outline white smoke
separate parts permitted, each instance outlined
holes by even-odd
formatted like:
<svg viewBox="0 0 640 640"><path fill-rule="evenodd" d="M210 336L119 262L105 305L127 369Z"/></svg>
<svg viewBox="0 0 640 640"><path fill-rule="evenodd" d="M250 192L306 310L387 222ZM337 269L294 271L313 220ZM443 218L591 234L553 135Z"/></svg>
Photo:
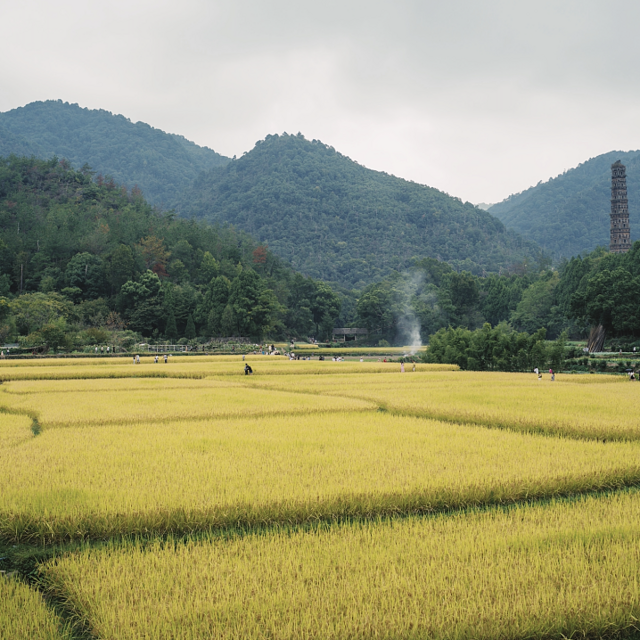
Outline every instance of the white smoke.
<svg viewBox="0 0 640 640"><path fill-rule="evenodd" d="M397 320L397 325L399 334L402 339L404 344L410 347L409 351L403 355L415 355L422 345L420 329L421 325L419 320L416 315L412 302L423 284L424 277L422 272L414 271L406 275L403 279L403 284L402 291L403 299L401 307L402 311Z"/></svg>

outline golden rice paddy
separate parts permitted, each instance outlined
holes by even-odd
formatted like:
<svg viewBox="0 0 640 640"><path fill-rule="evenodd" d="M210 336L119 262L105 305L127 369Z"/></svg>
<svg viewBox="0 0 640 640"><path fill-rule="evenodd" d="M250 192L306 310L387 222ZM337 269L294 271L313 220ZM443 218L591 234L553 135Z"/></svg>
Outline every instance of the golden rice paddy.
<svg viewBox="0 0 640 640"><path fill-rule="evenodd" d="M640 426L635 408L640 387L619 376L544 376L461 372L450 366L412 365L378 362L293 361L268 356L174 357L166 364L145 356L139 365L119 359L0 361L0 546L72 544L71 550L41 565L40 592L53 597L45 602L34 588L0 578L0 626L14 615L11 602L30 597L52 621L53 638L65 637L51 603L96 638L550 638L630 635L639 616L640 470ZM244 376L244 363L249 362L256 373ZM14 591L2 598L8 583Z"/></svg>
<svg viewBox="0 0 640 640"><path fill-rule="evenodd" d="M49 589L66 600L83 622L97 637L123 640L146 637L159 639L238 638L254 639L431 638L435 639L604 637L637 631L640 612L640 496L635 493L617 496L444 517L367 522L309 531L283 531L228 540L207 539L120 545L68 555L42 568Z"/></svg>
<svg viewBox="0 0 640 640"><path fill-rule="evenodd" d="M42 595L27 585L15 579L0 576L0 638L4 640L70 640L71 636L53 611L45 605Z"/></svg>

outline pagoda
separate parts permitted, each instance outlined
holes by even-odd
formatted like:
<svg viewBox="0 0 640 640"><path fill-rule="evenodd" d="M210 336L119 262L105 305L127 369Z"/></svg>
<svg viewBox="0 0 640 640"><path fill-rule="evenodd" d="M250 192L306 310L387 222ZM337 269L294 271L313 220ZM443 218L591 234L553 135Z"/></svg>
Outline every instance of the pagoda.
<svg viewBox="0 0 640 640"><path fill-rule="evenodd" d="M618 160L611 166L612 174L611 197L611 212L610 251L613 253L626 253L631 249L630 238L629 216L628 205L626 179L626 167Z"/></svg>

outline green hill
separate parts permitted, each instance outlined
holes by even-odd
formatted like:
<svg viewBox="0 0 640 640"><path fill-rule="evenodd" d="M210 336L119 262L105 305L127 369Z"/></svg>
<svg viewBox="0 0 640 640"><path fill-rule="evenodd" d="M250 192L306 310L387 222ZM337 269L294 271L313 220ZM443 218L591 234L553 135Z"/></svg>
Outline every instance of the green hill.
<svg viewBox="0 0 640 640"><path fill-rule="evenodd" d="M538 253L538 248L509 231L492 215L435 189L365 168L319 141L308 141L301 134L268 136L240 158L202 174L175 205L182 215L231 224L249 233L306 275L358 288L380 279L394 270L404 270L415 258L434 257L477 274L487 271L497 271Z"/></svg>
<svg viewBox="0 0 640 640"><path fill-rule="evenodd" d="M610 226L609 220L610 204L611 164L619 159L627 166L627 180L632 241L640 238L640 151L623 152L613 151L594 158L552 179L506 199L490 208L489 212L503 221L505 225L528 239L536 242L556 259L588 253L600 245L608 246Z"/></svg>
<svg viewBox="0 0 640 640"><path fill-rule="evenodd" d="M12 157L0 159L0 344L9 337L26 336L35 330L37 315L47 325L48 305L65 304L68 322L82 328L103 326L114 313L130 328L146 337L185 338L224 336L260 337L266 333L277 338L314 335L324 339L330 334L341 307L340 299L327 284L297 274L285 262L240 230L183 219L148 204L137 189L129 190L112 180L93 176L88 172L74 170L66 160ZM7 308L15 317L7 322Z"/></svg>
<svg viewBox="0 0 640 640"><path fill-rule="evenodd" d="M77 170L86 163L96 172L113 177L115 181L131 188L138 185L149 202L160 205L174 201L180 191L190 184L200 172L225 163L229 160L209 148L201 147L179 135L167 134L142 122L134 123L125 117L102 110L91 110L60 101L37 102L0 114L0 156L17 155L34 155L45 160L55 156L68 159Z"/></svg>

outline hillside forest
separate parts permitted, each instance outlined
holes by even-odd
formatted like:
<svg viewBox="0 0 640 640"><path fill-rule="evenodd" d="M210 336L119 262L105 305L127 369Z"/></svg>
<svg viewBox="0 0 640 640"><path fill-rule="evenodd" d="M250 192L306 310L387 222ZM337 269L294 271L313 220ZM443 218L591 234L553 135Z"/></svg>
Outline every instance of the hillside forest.
<svg viewBox="0 0 640 640"><path fill-rule="evenodd" d="M208 148L199 146L180 135L169 134L141 122L133 123L128 118L103 110L93 110L56 100L32 103L0 114L0 156L17 155L49 159L54 156L68 160L77 170L86 164L102 174L131 189L136 187L142 191L148 202L168 208L201 172L226 163L229 159Z"/></svg>
<svg viewBox="0 0 640 640"><path fill-rule="evenodd" d="M602 323L610 339L630 344L640 339L640 242L628 254L611 254L602 248L552 268L548 259L515 263L512 269L479 275L433 258L414 259L407 267L358 290L336 287L298 273L266 247L232 226L183 219L150 206L137 189L130 190L88 169L74 170L67 161L54 158L47 161L13 156L0 160L0 342L17 341L25 348L74 349L101 343L123 344L142 341L196 343L224 337L243 337L255 340L305 338L329 340L334 326L360 326L369 329L369 343L423 344L440 331L461 327L471 332L489 324L504 334L544 335L549 339L585 336L590 326Z"/></svg>
<svg viewBox="0 0 640 640"><path fill-rule="evenodd" d="M477 275L498 271L520 261L537 259L541 253L538 247L515 234L489 213L433 188L367 169L318 140L309 141L301 135L269 135L241 158L201 174L176 204L176 210L182 215L219 223L229 223L247 232L285 259L297 270L313 277L358 290L394 271L403 271L417 259L429 257L450 263L456 270L467 270Z"/></svg>
<svg viewBox="0 0 640 640"><path fill-rule="evenodd" d="M611 165L619 159L627 168L627 183L632 241L639 239L640 209L640 151L625 152L613 151L593 158L544 183L543 182L490 207L489 212L497 217L508 227L528 239L536 242L543 250L557 261L593 251L598 246L608 246L610 229L609 220L611 189Z"/></svg>
<svg viewBox="0 0 640 640"><path fill-rule="evenodd" d="M0 160L0 342L19 340L24 347L77 348L87 344L146 339L188 342L204 336L250 336L258 340L264 336L307 335L328 336L340 311L340 297L326 284L298 274L265 247L231 227L218 227L177 218L174 214L161 212L149 205L138 190L129 190L86 169L77 172L66 161L55 158L48 161L13 156Z"/></svg>
<svg viewBox="0 0 640 640"><path fill-rule="evenodd" d="M34 103L0 114L0 155L34 156L46 160L54 156L67 159L77 171L86 165L129 189L138 188L149 203L182 216L221 225L228 224L247 233L305 275L351 289L359 289L396 271L409 267L415 258L432 257L479 275L504 269L524 259L536 259L541 250L533 243L525 241L490 214L438 190L364 167L319 141L307 141L301 134L268 136L240 158L227 159L214 151L140 122L135 123L120 115L54 100Z"/></svg>

